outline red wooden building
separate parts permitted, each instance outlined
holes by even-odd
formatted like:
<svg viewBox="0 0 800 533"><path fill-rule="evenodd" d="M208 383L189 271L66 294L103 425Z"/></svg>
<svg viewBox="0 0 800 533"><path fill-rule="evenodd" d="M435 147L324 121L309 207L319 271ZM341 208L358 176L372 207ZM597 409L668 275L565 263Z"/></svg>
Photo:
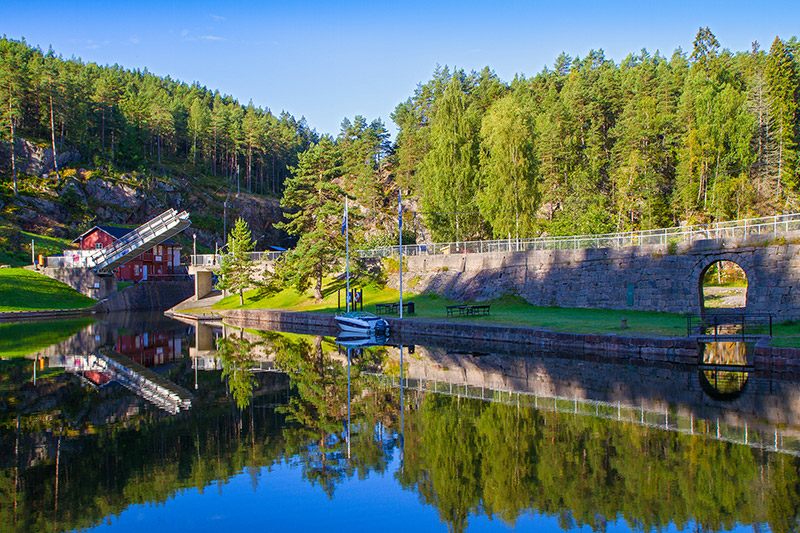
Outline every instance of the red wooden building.
<svg viewBox="0 0 800 533"><path fill-rule="evenodd" d="M170 238L150 250L129 261L117 269L115 275L119 281L134 281L167 279L171 275L177 273L177 269L180 265L180 256L181 246ZM81 250L91 250L104 248L112 244L129 233L133 229L108 226L95 226L71 242L78 244Z"/></svg>

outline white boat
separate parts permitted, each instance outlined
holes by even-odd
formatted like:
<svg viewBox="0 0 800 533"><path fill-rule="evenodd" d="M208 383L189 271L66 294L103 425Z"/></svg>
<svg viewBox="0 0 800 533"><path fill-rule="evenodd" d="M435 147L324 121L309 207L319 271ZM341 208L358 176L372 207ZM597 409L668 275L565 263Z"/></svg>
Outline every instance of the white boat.
<svg viewBox="0 0 800 533"><path fill-rule="evenodd" d="M386 320L371 313L363 311L354 311L336 315L335 319L339 326L343 331L360 333L364 335L379 334L386 335L389 330L389 326Z"/></svg>

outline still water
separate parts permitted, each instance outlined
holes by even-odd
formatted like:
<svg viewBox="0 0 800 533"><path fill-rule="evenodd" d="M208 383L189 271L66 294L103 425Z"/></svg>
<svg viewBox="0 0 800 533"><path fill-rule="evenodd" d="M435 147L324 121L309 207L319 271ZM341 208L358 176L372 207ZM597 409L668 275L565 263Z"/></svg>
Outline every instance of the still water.
<svg viewBox="0 0 800 533"><path fill-rule="evenodd" d="M741 364L729 370L713 365L678 369L602 362L597 358L556 354L493 352L492 347L452 341L442 346L407 344L366 347L337 344L333 337L243 330L217 325L196 327L157 315L126 314L103 317L98 321L0 325L0 531L191 531L248 530L451 531L541 530L546 531L796 531L800 523L800 385L785 377L754 373ZM746 352L723 348L709 356L717 366L731 350L746 364Z"/></svg>

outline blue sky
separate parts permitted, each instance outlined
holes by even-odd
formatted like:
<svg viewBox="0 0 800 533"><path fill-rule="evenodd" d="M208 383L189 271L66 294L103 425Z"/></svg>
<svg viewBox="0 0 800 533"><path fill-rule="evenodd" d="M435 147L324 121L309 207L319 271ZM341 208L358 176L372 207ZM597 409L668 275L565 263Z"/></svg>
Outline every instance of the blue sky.
<svg viewBox="0 0 800 533"><path fill-rule="evenodd" d="M518 72L532 77L564 51L573 58L601 48L615 62L643 48L669 56L678 46L689 52L699 26L709 26L724 47L736 51L749 50L753 40L768 49L776 35L786 39L800 32L800 1L746 2L673 2L621 1L593 2L487 1L333 2L311 1L214 2L194 1L87 2L6 0L0 4L0 34L48 49L51 45L58 54L104 64L119 64L128 69L139 68L191 83L195 81L246 102L303 117L320 133L337 133L342 119L360 114L370 120L380 117L394 135L396 129L389 116L396 105L410 96L418 83L429 80L437 64L477 71L487 65L508 82Z"/></svg>

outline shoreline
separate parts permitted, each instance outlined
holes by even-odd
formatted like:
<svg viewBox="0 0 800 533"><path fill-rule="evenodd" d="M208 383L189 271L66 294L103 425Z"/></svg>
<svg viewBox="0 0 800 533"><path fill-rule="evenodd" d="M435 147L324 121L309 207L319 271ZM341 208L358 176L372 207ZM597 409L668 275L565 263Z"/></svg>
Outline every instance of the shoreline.
<svg viewBox="0 0 800 533"><path fill-rule="evenodd" d="M559 332L531 327L473 324L425 319L386 318L390 325L390 338L392 343L425 344L429 342L435 345L445 343L461 345L468 343L478 352L491 350L495 352L556 351L579 357L586 357L617 362L623 361L633 364L654 364L688 366L702 365L701 345L697 339L689 337L651 337ZM224 322L234 326L258 329L279 330L288 328L305 330L309 333L336 336L339 331L333 315L266 309L237 309L221 311ZM769 347L770 337L764 337L755 343L753 354L753 370L800 375L800 349Z"/></svg>
<svg viewBox="0 0 800 533"><path fill-rule="evenodd" d="M0 322L30 321L69 318L73 318L93 315L104 312L102 309L98 309L99 303L86 308L72 309L31 310L0 312Z"/></svg>

